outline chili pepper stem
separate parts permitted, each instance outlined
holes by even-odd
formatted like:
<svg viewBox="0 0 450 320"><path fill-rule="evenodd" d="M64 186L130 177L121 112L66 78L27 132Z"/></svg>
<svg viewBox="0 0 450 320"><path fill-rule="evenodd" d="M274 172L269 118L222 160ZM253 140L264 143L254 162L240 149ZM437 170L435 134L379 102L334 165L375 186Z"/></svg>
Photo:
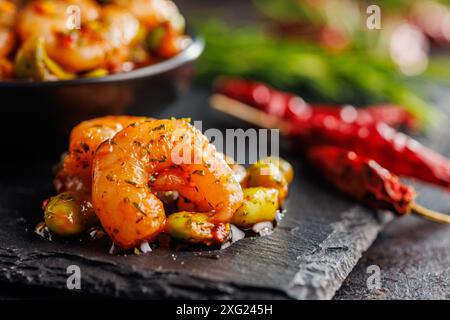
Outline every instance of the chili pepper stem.
<svg viewBox="0 0 450 320"><path fill-rule="evenodd" d="M428 220L439 223L446 224L450 224L450 215L448 215L441 213L425 208L418 204L413 202L410 207L410 213L418 215Z"/></svg>
<svg viewBox="0 0 450 320"><path fill-rule="evenodd" d="M263 128L270 129L280 129L280 133L284 135L288 135L289 129L289 124L285 121L281 120L278 118L256 109L248 105L234 99L228 98L227 96L219 94L214 94L210 99L210 104L212 108L219 111Z"/></svg>

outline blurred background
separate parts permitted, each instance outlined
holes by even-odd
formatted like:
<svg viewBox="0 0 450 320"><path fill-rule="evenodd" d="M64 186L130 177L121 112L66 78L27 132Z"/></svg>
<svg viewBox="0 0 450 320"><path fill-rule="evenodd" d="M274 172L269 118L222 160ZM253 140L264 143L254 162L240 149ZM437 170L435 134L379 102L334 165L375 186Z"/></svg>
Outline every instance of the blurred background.
<svg viewBox="0 0 450 320"><path fill-rule="evenodd" d="M206 39L206 50L198 64L198 71L203 84L209 84L216 75L238 75L266 82L280 89L295 92L309 101L353 104L357 106L383 102L396 103L411 111L427 126L443 116L434 106L428 85L430 81L447 89L450 82L450 62L448 58L450 47L450 0L418 0L412 1L398 0L366 1L344 0L260 0L244 1L186 0L177 3L190 22ZM440 110L450 112L450 106L444 105Z"/></svg>

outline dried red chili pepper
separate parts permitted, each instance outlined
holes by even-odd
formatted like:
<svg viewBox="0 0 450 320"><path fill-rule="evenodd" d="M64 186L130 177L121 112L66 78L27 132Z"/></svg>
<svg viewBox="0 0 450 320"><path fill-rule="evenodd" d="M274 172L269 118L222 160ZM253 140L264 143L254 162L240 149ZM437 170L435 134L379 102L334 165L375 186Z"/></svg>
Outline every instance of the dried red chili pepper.
<svg viewBox="0 0 450 320"><path fill-rule="evenodd" d="M288 121L280 119L232 99L218 95L211 102L217 109L242 119L264 127L278 127L286 134L298 137L304 147L323 145L337 146L353 150L359 154L370 157L394 173L415 178L444 187L450 191L450 160L434 151L424 146L417 141L394 129L383 122L376 122L362 125L356 122L345 121L327 113L317 113L309 119L297 118Z"/></svg>
<svg viewBox="0 0 450 320"><path fill-rule="evenodd" d="M293 121L311 121L314 117L326 115L337 119L335 120L364 125L370 125L374 123L382 121L394 127L398 127L403 126L411 130L416 130L418 127L418 123L411 114L399 106L391 104L386 104L374 105L363 108L356 108L352 106L322 105L312 105L304 101L301 97L285 92L279 91L269 86L259 82L251 81L239 78L220 78L216 83L215 88L217 92L244 103L262 110L271 115Z"/></svg>
<svg viewBox="0 0 450 320"><path fill-rule="evenodd" d="M404 215L412 213L418 214L426 218L437 222L446 223L450 223L450 216L435 212L424 208L414 202L416 194L413 188L401 183L398 177L390 172L368 157L362 156L352 151L336 147L328 146L312 147L307 152L307 157L309 161L324 177L329 182L335 187L345 194L375 209L386 209L391 210L400 215Z"/></svg>
<svg viewBox="0 0 450 320"><path fill-rule="evenodd" d="M346 194L376 209L389 209L401 215L407 214L410 210L410 204L413 200L415 196L414 190L410 187L402 184L397 176L391 173L386 169L382 167L375 161L369 158L361 156L352 151L335 147L325 146L320 147L313 147L307 151L307 157L310 163L333 185Z"/></svg>
<svg viewBox="0 0 450 320"><path fill-rule="evenodd" d="M363 126L336 121L328 116L315 117L315 121L303 122L298 125L291 125L291 133L299 138L305 146L324 145L331 145L353 150L359 154L373 159L391 171L396 174L415 178L444 187L450 191L450 160L436 152L424 146L417 141L381 122L370 126Z"/></svg>

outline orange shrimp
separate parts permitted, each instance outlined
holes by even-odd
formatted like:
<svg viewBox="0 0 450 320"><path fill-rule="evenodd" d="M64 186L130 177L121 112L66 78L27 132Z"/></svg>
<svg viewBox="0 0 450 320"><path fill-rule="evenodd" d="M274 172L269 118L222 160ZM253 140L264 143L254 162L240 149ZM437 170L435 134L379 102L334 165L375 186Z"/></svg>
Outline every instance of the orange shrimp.
<svg viewBox="0 0 450 320"><path fill-rule="evenodd" d="M71 133L69 153L64 159L61 167L56 176L54 183L58 195L46 201L44 215L47 226L54 232L60 235L64 235L71 236L85 231L98 222L91 200L92 180L91 175L92 161L95 151L102 142L113 137L119 131L130 124L150 119L146 118L124 116L109 116L83 122L74 128Z"/></svg>
<svg viewBox="0 0 450 320"><path fill-rule="evenodd" d="M43 36L47 39L52 37L55 32L68 32L67 23L68 19L67 10L71 5L75 5L80 8L81 20L80 22L83 24L97 20L100 14L100 7L94 0L33 0L27 3L20 11L16 24L17 31L23 41L36 36Z"/></svg>
<svg viewBox="0 0 450 320"><path fill-rule="evenodd" d="M6 57L10 53L13 48L15 44L15 36L14 31L12 27L16 14L16 8L15 4L10 1L0 0L0 59Z"/></svg>
<svg viewBox="0 0 450 320"><path fill-rule="evenodd" d="M94 209L104 228L115 244L123 248L131 248L146 240L152 240L165 229L166 217L162 203L153 192L157 190L149 187L149 181L157 180L159 174L169 176L172 171L178 180L173 180L167 188L162 183L158 184L160 189L170 189L178 191L183 197L192 197L207 202L212 210L207 214L210 222L215 223L228 222L243 200L243 192L232 171L223 158L202 134L185 120L155 120L142 122L129 126L115 135L113 139L105 142L100 146L94 156L93 167L92 197Z"/></svg>
<svg viewBox="0 0 450 320"><path fill-rule="evenodd" d="M7 56L11 51L14 46L15 41L15 37L14 34L11 29L3 28L0 25L0 58L3 58Z"/></svg>
<svg viewBox="0 0 450 320"><path fill-rule="evenodd" d="M138 19L127 9L114 5L107 5L100 7L94 0L34 0L27 4L21 11L16 26L18 33L23 41L39 37L44 39L45 48L50 58L62 66L65 70L77 73L98 68L107 68L121 64L129 58L129 48L139 35L140 24ZM69 29L67 11L72 4L80 7L80 26L76 29Z"/></svg>
<svg viewBox="0 0 450 320"><path fill-rule="evenodd" d="M147 29L152 29L163 23L169 23L171 27L179 33L184 33L185 21L183 17L180 13L176 4L171 1L165 0L135 0L131 1L127 0L113 0L112 3L126 8L136 16L145 27Z"/></svg>
<svg viewBox="0 0 450 320"><path fill-rule="evenodd" d="M149 120L149 118L128 116L107 116L82 122L73 129L70 136L69 151L68 155L64 159L62 168L58 173L55 182L56 188L58 192L65 191L77 191L84 188L90 192L91 188L92 164L93 157L96 150L101 143L113 137L119 131L133 123Z"/></svg>

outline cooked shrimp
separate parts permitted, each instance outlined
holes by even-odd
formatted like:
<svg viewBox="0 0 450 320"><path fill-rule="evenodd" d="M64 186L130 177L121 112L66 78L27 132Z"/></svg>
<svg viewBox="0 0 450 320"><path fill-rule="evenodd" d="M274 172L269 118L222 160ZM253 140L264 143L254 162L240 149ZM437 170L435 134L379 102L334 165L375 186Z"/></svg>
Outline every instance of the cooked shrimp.
<svg viewBox="0 0 450 320"><path fill-rule="evenodd" d="M13 25L17 10L17 8L15 4L11 1L7 0L0 0L0 24L1 26L10 27Z"/></svg>
<svg viewBox="0 0 450 320"><path fill-rule="evenodd" d="M45 46L49 57L56 62L66 70L76 73L101 68L105 68L107 65L107 58L106 43L102 35L98 32L88 28L84 28L80 30L75 30L69 33L59 33L55 35L54 40L47 42Z"/></svg>
<svg viewBox="0 0 450 320"><path fill-rule="evenodd" d="M206 200L212 209L208 214L209 221L213 223L228 222L243 200L243 193L230 168L205 137L185 120L155 120L142 122L128 127L116 134L114 138L102 144L95 154L93 164L92 198L95 211L105 230L116 244L124 248L130 248L145 240L152 240L165 229L166 218L162 202L154 194L148 183L161 172L180 169L184 175L177 173L176 177L183 177L179 184L193 186L196 192L196 197ZM183 195L184 189L172 185L179 193Z"/></svg>
<svg viewBox="0 0 450 320"><path fill-rule="evenodd" d="M91 187L92 173L92 163L95 151L102 142L112 138L115 134L131 124L150 119L144 117L122 116L107 116L82 122L73 129L70 136L69 149L69 153L64 159L62 168L58 174L55 183L58 192L65 191L77 191L87 186L90 192Z"/></svg>
<svg viewBox="0 0 450 320"><path fill-rule="evenodd" d="M2 28L0 25L0 58L2 58L6 57L10 53L14 46L15 38L14 34L11 29L6 28Z"/></svg>
<svg viewBox="0 0 450 320"><path fill-rule="evenodd" d="M78 234L85 231L97 222L95 211L93 209L91 198L91 192L92 180L91 175L93 154L101 143L111 138L118 132L130 124L150 119L149 118L125 116L108 116L83 122L74 128L71 133L69 151L68 155L64 157L63 163L56 177L54 182L58 195L51 198L45 206L45 220L48 227L54 232L60 235L69 236Z"/></svg>
<svg viewBox="0 0 450 320"><path fill-rule="evenodd" d="M113 5L109 5L104 7L103 8L100 22L104 25L106 33L105 36L107 41L114 47L127 46L133 43L136 38L138 34L140 25L139 21L130 11L119 6Z"/></svg>
<svg viewBox="0 0 450 320"><path fill-rule="evenodd" d="M179 170L172 170L174 169L159 173L150 183L150 186L155 189L167 191L176 186L184 189L183 196L181 194L177 200L177 206L180 211L184 211L207 212L213 209L206 200L198 196L198 193L193 186L182 182L186 180L182 178L186 175ZM233 158L230 157L221 153L217 153L222 156L233 172L234 175L237 182L242 183L247 173L245 167L236 163Z"/></svg>
<svg viewBox="0 0 450 320"><path fill-rule="evenodd" d="M14 46L15 41L15 37L12 26L15 18L16 12L16 8L15 4L9 1L4 0L0 0L0 59L6 57L10 53Z"/></svg>
<svg viewBox="0 0 450 320"><path fill-rule="evenodd" d="M46 48L49 57L59 64L65 69L76 73L99 68L107 68L111 65L116 65L124 62L129 56L129 47L137 36L139 31L139 21L126 9L113 5L108 5L101 8L90 0L69 0L47 1L41 0L31 2L22 10L18 24L18 30L23 40L37 36L44 38ZM79 5L81 14L81 24L79 29L69 30L67 26L67 8L71 5Z"/></svg>
<svg viewBox="0 0 450 320"><path fill-rule="evenodd" d="M115 4L122 6L128 9L137 17L144 27L147 33L145 42L148 50L154 55L160 58L167 59L173 57L188 46L191 42L189 37L183 35L185 27L185 21L174 2L167 0L138 0L134 1L122 0L114 0Z"/></svg>
<svg viewBox="0 0 450 320"><path fill-rule="evenodd" d="M47 46L48 53L50 57L67 69L76 72L84 71L99 68L118 69L116 66L121 64L129 58L129 54L130 46L137 37L139 30L139 22L129 11L114 5L104 6L101 12L101 18L93 25L88 25L84 26L79 30L75 30L69 33L59 33L54 42L50 41Z"/></svg>
<svg viewBox="0 0 450 320"><path fill-rule="evenodd" d="M100 14L100 8L96 2L92 0L33 0L28 3L20 12L16 26L19 34L23 41L26 41L28 38L38 36L43 36L47 38L52 38L55 33L60 32L64 33L69 31L67 27L68 17L68 6L75 5L80 8L80 22L83 24L97 20Z"/></svg>
<svg viewBox="0 0 450 320"><path fill-rule="evenodd" d="M113 0L113 3L124 7L131 11L147 29L152 29L161 24L162 23L170 23L171 27L178 32L182 33L184 31L185 23L184 19L178 10L177 6L172 1L164 0L136 0L132 1L126 0Z"/></svg>
<svg viewBox="0 0 450 320"><path fill-rule="evenodd" d="M41 37L44 41L48 56L69 71L78 72L103 67L106 59L105 44L102 36L97 32L85 27L87 23L94 21L99 17L100 10L97 4L91 0L57 0L53 1L45 0L34 0L25 6L20 13L17 24L17 29L20 36L24 42L30 38ZM76 5L80 7L81 21L80 29L69 30L67 25L68 19L67 11L70 5Z"/></svg>
<svg viewBox="0 0 450 320"><path fill-rule="evenodd" d="M13 73L13 65L8 59L4 58L0 58L0 79L7 79L12 77Z"/></svg>

